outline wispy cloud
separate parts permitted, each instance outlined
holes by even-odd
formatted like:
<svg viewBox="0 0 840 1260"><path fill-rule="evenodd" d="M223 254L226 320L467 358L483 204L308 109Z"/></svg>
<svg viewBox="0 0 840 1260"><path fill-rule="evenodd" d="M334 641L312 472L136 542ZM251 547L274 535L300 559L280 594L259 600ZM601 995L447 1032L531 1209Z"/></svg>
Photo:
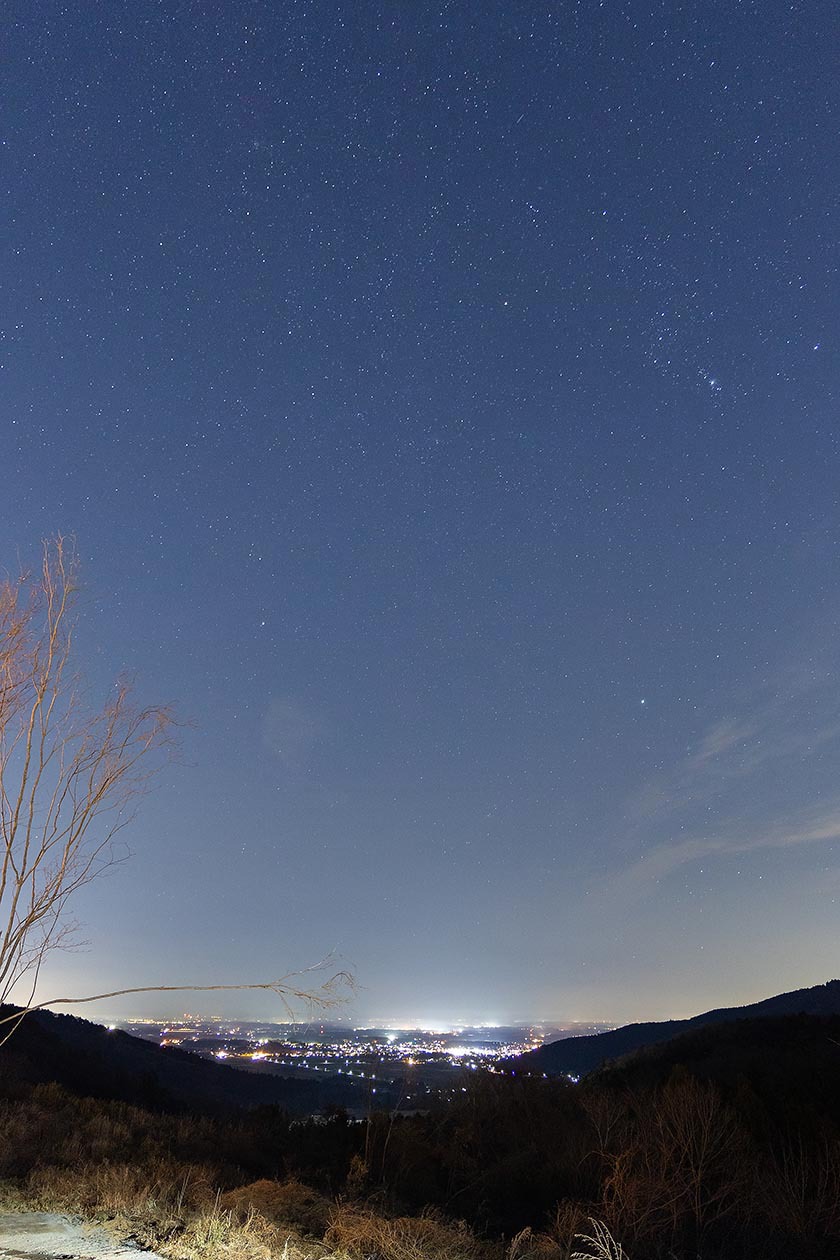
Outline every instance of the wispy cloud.
<svg viewBox="0 0 840 1260"><path fill-rule="evenodd" d="M730 717L722 719L712 726L701 739L698 751L686 762L686 769L698 771L704 768L709 762L720 758L738 749L752 739L760 728L755 720L738 720Z"/></svg>
<svg viewBox="0 0 840 1260"><path fill-rule="evenodd" d="M630 894L642 891L684 866L720 856L730 857L761 850L779 850L840 841L840 799L818 811L807 811L775 824L753 823L737 825L707 834L696 835L656 844L614 880L612 891Z"/></svg>
<svg viewBox="0 0 840 1260"><path fill-rule="evenodd" d="M625 803L622 826L623 848L644 851L614 882L623 892L644 889L690 863L765 849L779 850L840 840L840 798L836 794L833 767L840 762L840 697L836 683L792 671L752 698L741 696L740 710L713 720L673 766L646 781Z"/></svg>
<svg viewBox="0 0 840 1260"><path fill-rule="evenodd" d="M301 770L306 766L317 744L328 732L329 726L322 714L314 707L290 698L275 698L270 701L263 720L263 743L288 770Z"/></svg>
<svg viewBox="0 0 840 1260"><path fill-rule="evenodd" d="M625 825L632 829L649 826L689 807L707 806L718 801L742 781L775 764L787 770L813 760L832 744L840 744L840 698L835 687L823 688L813 680L793 685L789 679L769 697L765 697L742 713L722 716L710 724L683 756L668 769L648 779L624 804Z"/></svg>

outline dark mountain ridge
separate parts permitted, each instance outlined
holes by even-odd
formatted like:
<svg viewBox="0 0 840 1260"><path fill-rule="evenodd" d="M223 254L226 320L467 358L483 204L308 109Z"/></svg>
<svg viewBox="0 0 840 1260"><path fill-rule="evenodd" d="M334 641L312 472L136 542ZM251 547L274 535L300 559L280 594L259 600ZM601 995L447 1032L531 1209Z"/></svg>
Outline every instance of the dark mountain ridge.
<svg viewBox="0 0 840 1260"><path fill-rule="evenodd" d="M56 1082L73 1093L167 1110L195 1109L207 1112L272 1104L296 1115L314 1114L333 1104L351 1108L365 1107L366 1096L359 1086L335 1077L311 1082L269 1074L256 1074L202 1059L176 1047L161 1048L151 1042L68 1015L40 1011L28 1013L0 1051L0 1090L7 1095L33 1084ZM15 1007L0 1005L0 1017L14 1013Z"/></svg>
<svg viewBox="0 0 840 1260"><path fill-rule="evenodd" d="M607 1063L646 1047L669 1041L682 1033L705 1026L755 1018L803 1014L821 1016L840 1015L840 980L835 979L823 984L774 996L746 1006L714 1009L687 1019L630 1024L605 1033L565 1039L551 1043L508 1061L506 1067L510 1070L535 1074L583 1076Z"/></svg>
<svg viewBox="0 0 840 1260"><path fill-rule="evenodd" d="M777 1130L801 1133L830 1132L833 1137L840 1133L840 1015L785 1014L755 1017L696 1027L665 1042L643 1048L588 1075L587 1086L607 1090L618 1089L639 1096L661 1087L680 1073L714 1084L748 1118L756 1111L764 1123L772 1121Z"/></svg>

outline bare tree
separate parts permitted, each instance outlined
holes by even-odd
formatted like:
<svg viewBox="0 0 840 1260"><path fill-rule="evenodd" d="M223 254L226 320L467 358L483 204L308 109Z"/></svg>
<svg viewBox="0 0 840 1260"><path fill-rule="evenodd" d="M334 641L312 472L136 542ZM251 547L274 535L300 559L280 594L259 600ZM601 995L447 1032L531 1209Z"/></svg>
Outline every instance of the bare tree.
<svg viewBox="0 0 840 1260"><path fill-rule="evenodd" d="M118 680L110 698L101 709L88 706L81 683L71 668L74 595L77 589L77 562L74 547L61 537L44 544L41 571L0 582L0 860L0 1003L7 1001L18 985L26 985L23 1013L52 1003L34 1001L42 965L50 952L67 946L73 927L66 914L73 895L120 858L114 839L133 817L135 804L162 763L160 754L172 743L173 715L167 707L138 707L129 684ZM222 986L162 985L51 1000L60 1003L93 1001L123 993L231 988L272 990L285 1001L299 999L330 1005L347 976L339 971L313 991L301 987L293 974L266 983ZM12 1032L23 1015L19 1011L0 1019Z"/></svg>

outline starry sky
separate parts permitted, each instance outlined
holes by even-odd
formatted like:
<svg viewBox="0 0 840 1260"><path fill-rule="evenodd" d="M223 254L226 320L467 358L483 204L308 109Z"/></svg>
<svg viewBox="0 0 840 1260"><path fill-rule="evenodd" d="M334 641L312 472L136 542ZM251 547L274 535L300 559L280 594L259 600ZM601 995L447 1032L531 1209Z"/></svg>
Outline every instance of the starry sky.
<svg viewBox="0 0 840 1260"><path fill-rule="evenodd" d="M185 722L180 759L166 770L128 836L134 858L76 901L88 947L54 962L41 996L148 983L262 981L335 952L358 976L349 1018L423 1022L684 1015L840 975L840 538L837 9L829 0L378 3L331 0L10 0L2 33L0 376L0 564L13 571L57 531L76 536L84 580L76 658L98 696L125 670L145 700L171 701ZM174 1008L257 1016L279 1009L260 995L179 999ZM152 997L88 1009L103 1016L168 1010Z"/></svg>

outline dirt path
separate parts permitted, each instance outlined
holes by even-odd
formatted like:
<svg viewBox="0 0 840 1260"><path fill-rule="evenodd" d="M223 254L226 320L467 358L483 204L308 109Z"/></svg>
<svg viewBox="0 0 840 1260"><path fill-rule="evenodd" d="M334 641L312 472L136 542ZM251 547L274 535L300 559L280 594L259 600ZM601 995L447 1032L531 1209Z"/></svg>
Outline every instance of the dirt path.
<svg viewBox="0 0 840 1260"><path fill-rule="evenodd" d="M86 1225L80 1218L50 1213L23 1212L19 1213L0 1214L0 1260L161 1260L155 1254L127 1244L119 1244L103 1229Z"/></svg>

